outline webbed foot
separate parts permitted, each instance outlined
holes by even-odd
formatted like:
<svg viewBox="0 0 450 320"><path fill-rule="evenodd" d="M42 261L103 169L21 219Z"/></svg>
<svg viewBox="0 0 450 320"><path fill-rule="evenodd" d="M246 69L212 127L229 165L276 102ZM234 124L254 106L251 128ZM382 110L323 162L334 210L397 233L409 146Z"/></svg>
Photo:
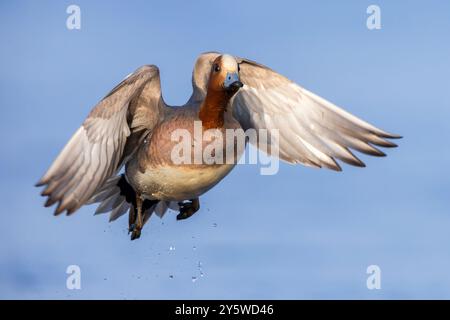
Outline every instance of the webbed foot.
<svg viewBox="0 0 450 320"><path fill-rule="evenodd" d="M200 207L199 198L195 198L190 200L186 202L181 202L179 203L180 209L180 213L176 216L177 220L181 220L186 219L190 217L198 211Z"/></svg>

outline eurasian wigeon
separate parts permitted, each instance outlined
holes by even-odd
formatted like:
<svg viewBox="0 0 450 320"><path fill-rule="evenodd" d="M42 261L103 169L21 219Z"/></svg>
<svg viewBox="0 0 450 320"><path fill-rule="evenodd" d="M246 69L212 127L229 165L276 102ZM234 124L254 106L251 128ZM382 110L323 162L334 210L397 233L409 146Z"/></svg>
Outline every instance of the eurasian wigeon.
<svg viewBox="0 0 450 320"><path fill-rule="evenodd" d="M395 147L394 143L387 140L400 137L381 130L350 114L324 99L312 93L267 67L250 60L213 52L200 54L195 64L192 77L193 93L187 103L180 107L168 106L162 98L158 66L150 65L142 66L122 81L96 105L36 186L46 186L41 195L48 197L45 206L57 204L55 216L65 211L70 214L86 204L101 202L95 213L111 212L109 220L115 220L129 210L129 228L132 240L139 237L144 224L153 213L162 216L168 208L180 211L176 219L186 219L199 210L199 197L218 183L232 170L242 154L242 148L238 148L236 139L225 139L227 129L240 130L266 130L270 133L278 131L277 138L265 140L258 137L257 146L287 162L341 171L336 159L355 166L363 167L364 163L353 154L350 149L374 156L385 156L383 152L374 146ZM206 131L214 131L224 140L219 150L213 150L222 154L233 153L232 161L214 163L202 161L195 161L196 157L203 159L205 149L211 143L211 139L192 140L188 143L190 163L174 163L174 150L180 142L173 137L177 130L194 134L196 122ZM119 172L125 166L124 174Z"/></svg>

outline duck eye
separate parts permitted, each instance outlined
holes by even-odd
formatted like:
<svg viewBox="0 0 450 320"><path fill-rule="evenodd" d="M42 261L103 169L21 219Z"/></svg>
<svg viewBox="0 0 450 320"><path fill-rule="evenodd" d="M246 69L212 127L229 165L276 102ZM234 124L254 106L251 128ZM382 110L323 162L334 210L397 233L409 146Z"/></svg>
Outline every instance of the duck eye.
<svg viewBox="0 0 450 320"><path fill-rule="evenodd" d="M217 64L214 65L214 70L215 72L219 72L221 70L219 65Z"/></svg>

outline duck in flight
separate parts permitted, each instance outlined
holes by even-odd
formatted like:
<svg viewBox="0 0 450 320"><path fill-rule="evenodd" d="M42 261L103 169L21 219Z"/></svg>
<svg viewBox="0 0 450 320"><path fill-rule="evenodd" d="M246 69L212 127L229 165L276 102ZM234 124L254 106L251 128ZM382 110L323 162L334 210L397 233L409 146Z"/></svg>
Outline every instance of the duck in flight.
<svg viewBox="0 0 450 320"><path fill-rule="evenodd" d="M199 197L221 181L234 167L241 153L236 152L231 163L174 163L173 158L173 149L178 142L173 140L173 133L180 128L193 133L195 122L200 122L203 129L223 132L229 129L279 131L278 140L264 142L265 147L277 144L277 154L280 159L290 163L342 171L338 160L354 166L364 167L364 163L354 155L351 149L374 156L385 156L377 147L397 147L389 140L401 137L381 130L349 113L298 85L270 68L250 60L214 52L200 54L195 64L192 77L193 93L187 103L180 107L169 106L164 102L161 91L159 69L153 65L142 66L116 86L96 105L36 186L45 186L41 194L47 197L45 207L57 204L55 215L65 212L70 215L86 204L100 203L95 213L110 213L111 222L129 211L129 229L132 240L139 238L143 226L153 213L161 217L170 208L179 212L176 219L186 219L200 209ZM236 140L222 144L225 153L235 146ZM196 149L192 143L192 158L202 149ZM255 147L263 148L262 142L258 139ZM199 141L203 147L208 141Z"/></svg>

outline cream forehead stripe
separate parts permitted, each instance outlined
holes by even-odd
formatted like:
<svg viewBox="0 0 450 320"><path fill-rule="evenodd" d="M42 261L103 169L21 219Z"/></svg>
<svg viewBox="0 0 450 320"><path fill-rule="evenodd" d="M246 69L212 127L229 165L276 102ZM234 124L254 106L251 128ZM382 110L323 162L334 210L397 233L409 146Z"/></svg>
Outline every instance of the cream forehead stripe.
<svg viewBox="0 0 450 320"><path fill-rule="evenodd" d="M233 56L227 54L223 54L225 55L222 55L222 67L228 70L237 70L238 66L237 62Z"/></svg>

